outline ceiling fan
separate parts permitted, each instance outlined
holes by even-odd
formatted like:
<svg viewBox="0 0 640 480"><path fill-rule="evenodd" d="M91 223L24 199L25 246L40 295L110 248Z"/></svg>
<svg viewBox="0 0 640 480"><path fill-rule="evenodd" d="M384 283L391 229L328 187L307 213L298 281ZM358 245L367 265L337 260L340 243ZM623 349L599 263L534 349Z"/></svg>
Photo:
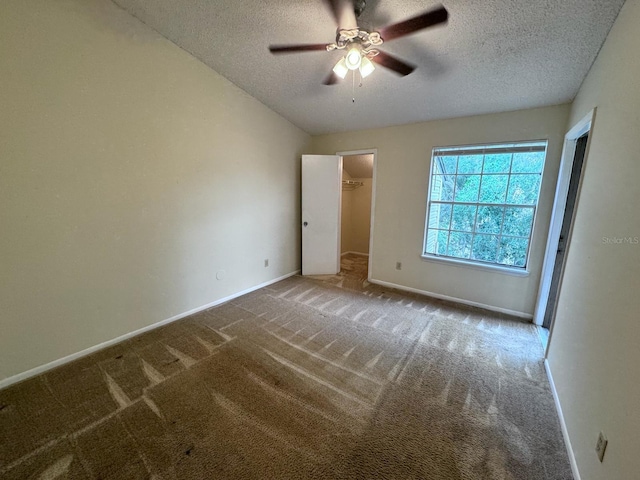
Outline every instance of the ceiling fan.
<svg viewBox="0 0 640 480"><path fill-rule="evenodd" d="M373 72L375 63L387 68L403 76L409 75L416 67L392 55L378 49L384 43L433 26L446 23L448 19L448 12L442 5L411 18L382 28L377 31L368 31L357 26L357 19L365 8L365 0L324 0L331 11L338 25L335 42L327 44L270 45L269 49L272 54L283 54L324 50L331 52L335 50L346 50L346 54L334 67L332 72L324 81L324 85L332 85L344 78L348 72L358 70L363 78Z"/></svg>

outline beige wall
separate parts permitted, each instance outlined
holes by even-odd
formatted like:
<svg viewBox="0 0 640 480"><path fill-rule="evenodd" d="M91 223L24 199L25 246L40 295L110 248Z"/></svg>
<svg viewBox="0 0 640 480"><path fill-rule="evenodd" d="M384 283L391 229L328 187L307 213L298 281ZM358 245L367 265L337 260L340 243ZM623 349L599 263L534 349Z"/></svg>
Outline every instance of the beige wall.
<svg viewBox="0 0 640 480"><path fill-rule="evenodd" d="M567 130L592 109L597 109L567 261L548 357L582 480L628 480L640 477L640 381L640 324L637 319L640 308L640 244L605 244L603 238L640 237L640 147L639 139L640 127L640 0L628 0L623 9L574 103ZM599 431L604 431L609 440L604 462L600 465L594 450Z"/></svg>
<svg viewBox="0 0 640 480"><path fill-rule="evenodd" d="M342 196L341 223L341 253L352 252L368 254L369 249L371 206L372 178L352 178L346 170L343 170L343 179L361 182L364 185L353 189L342 189Z"/></svg>
<svg viewBox="0 0 640 480"><path fill-rule="evenodd" d="M3 0L0 4L0 280L0 380L297 270L300 256L299 213L299 156L310 140L309 136L111 3L103 0ZM226 270L226 278L216 281L217 270ZM270 258L270 267L264 268L263 259Z"/></svg>
<svg viewBox="0 0 640 480"><path fill-rule="evenodd" d="M333 154L334 152L378 148L372 275L374 279L530 315L533 313L539 281L562 146L569 110L568 105L430 122L378 129L313 137L313 149L315 153ZM531 274L525 278L476 269L426 261L421 258L423 242L431 149L436 146L456 145L527 140L549 139L549 147L538 213L535 221L531 260ZM402 262L402 271L395 270L396 261Z"/></svg>
<svg viewBox="0 0 640 480"><path fill-rule="evenodd" d="M351 242L352 220L352 197L353 191L342 188L341 213L341 253L343 253L351 251ZM351 177L347 171L343 169L343 173L342 180L351 180Z"/></svg>
<svg viewBox="0 0 640 480"><path fill-rule="evenodd" d="M358 187L351 192L352 201L351 208L351 244L350 251L360 253L369 254L369 249L371 206L372 182L372 178L358 178L354 181L362 182L364 186Z"/></svg>

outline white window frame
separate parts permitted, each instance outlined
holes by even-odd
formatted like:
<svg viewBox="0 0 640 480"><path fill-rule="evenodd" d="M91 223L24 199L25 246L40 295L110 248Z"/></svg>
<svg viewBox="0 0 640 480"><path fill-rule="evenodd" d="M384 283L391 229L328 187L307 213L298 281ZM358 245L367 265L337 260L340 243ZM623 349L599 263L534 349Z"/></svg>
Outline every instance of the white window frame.
<svg viewBox="0 0 640 480"><path fill-rule="evenodd" d="M445 146L434 147L430 158L429 183L426 202L425 223L421 256L424 260L467 267L518 276L529 276L530 259L540 196L545 165L548 152L548 139L529 140L510 142L489 143L473 145ZM468 258L470 259L427 253L427 247L432 190L434 189L433 181L435 177L433 172L436 153L449 149L460 152L466 151L482 151L503 146L515 150L526 145L538 144L544 143L545 158L542 166L540 186L535 204L531 205L507 204L488 204L477 202L455 202L455 195L452 201L439 202L453 205L460 204L476 205L476 207L485 206L493 206L501 208L516 207L522 207L533 208L533 215L530 233L528 239L527 250L524 267L512 266ZM505 202L511 180L513 163L511 163L508 175L509 177L506 188ZM457 231L452 229L449 224L448 232ZM474 221L474 231L476 227L477 215ZM501 233L504 226L504 221L501 226Z"/></svg>

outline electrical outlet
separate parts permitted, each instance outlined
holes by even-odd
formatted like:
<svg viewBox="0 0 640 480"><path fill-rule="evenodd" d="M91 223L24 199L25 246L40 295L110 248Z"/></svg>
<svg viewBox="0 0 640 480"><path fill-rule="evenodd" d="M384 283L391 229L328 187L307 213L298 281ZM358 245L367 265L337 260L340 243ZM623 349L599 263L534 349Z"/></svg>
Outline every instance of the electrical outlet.
<svg viewBox="0 0 640 480"><path fill-rule="evenodd" d="M598 438L595 450L596 450L598 457L600 462L603 462L603 460L608 441L602 432L600 432Z"/></svg>
<svg viewBox="0 0 640 480"><path fill-rule="evenodd" d="M400 262L396 262L396 270L401 270L402 268L402 263Z"/></svg>
<svg viewBox="0 0 640 480"><path fill-rule="evenodd" d="M264 262L264 267L268 267L269 265L269 259L265 259Z"/></svg>

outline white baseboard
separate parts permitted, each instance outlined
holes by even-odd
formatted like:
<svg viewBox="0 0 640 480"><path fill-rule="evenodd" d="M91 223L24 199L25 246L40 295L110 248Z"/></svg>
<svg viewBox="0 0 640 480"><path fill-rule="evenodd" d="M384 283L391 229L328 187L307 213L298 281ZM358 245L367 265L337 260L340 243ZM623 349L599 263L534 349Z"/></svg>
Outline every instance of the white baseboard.
<svg viewBox="0 0 640 480"><path fill-rule="evenodd" d="M341 256L343 256L349 254L357 255L362 256L367 256L368 258L369 254L367 253L365 253L353 251L348 251L341 254Z"/></svg>
<svg viewBox="0 0 640 480"><path fill-rule="evenodd" d="M574 479L575 480L581 480L575 456L572 448L570 439L559 399L553 378L547 359L544 359L544 365L554 399L557 412L569 459Z"/></svg>
<svg viewBox="0 0 640 480"><path fill-rule="evenodd" d="M494 306L450 296L435 293L410 287L404 286L371 278L368 282L387 287L419 294L438 299L476 307L495 312L502 313L532 321L533 315L526 313Z"/></svg>
<svg viewBox="0 0 640 480"><path fill-rule="evenodd" d="M189 316L215 306L229 301L241 296L285 279L300 273L300 269L277 278L249 288L182 313L115 338L45 364L7 378L0 380L0 389L4 388L75 360L100 350L111 346L141 334Z"/></svg>

